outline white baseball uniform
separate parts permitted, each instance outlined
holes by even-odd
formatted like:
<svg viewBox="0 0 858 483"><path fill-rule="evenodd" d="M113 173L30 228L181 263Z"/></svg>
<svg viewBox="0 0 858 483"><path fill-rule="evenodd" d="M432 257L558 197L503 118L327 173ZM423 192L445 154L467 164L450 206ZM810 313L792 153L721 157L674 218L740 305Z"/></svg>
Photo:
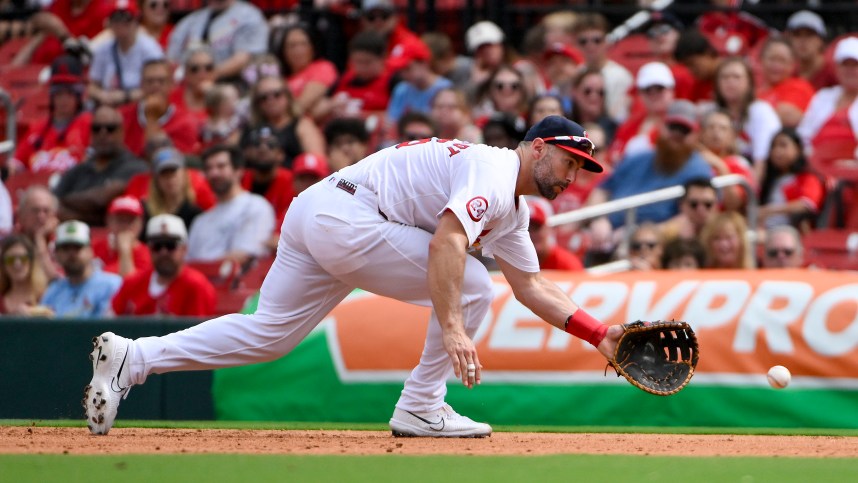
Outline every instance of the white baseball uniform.
<svg viewBox="0 0 858 483"><path fill-rule="evenodd" d="M538 272L538 261L527 230L529 214L525 201L513 193L521 161L515 151L434 138L404 143L378 152L326 178L300 194L291 205L282 226L276 259L262 286L257 312L252 315L230 314L166 336L136 339L130 346L128 356L131 383L142 384L149 374L183 370L213 369L273 360L291 351L355 286L383 296L431 307L428 279L428 247L441 215L449 209L463 224L472 248L481 247L484 254L498 256L521 271ZM444 404L446 381L452 374L451 362L442 342L441 329L433 310L421 361L406 381L397 408L417 412L436 410ZM491 279L483 265L473 257L467 257L461 299L466 332L472 339L487 312L493 296Z"/></svg>

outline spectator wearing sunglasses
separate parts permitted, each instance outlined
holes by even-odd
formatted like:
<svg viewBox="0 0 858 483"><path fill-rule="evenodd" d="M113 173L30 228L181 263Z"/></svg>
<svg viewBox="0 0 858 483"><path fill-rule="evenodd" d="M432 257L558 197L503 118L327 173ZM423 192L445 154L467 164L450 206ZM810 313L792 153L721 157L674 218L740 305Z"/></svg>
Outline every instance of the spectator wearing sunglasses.
<svg viewBox="0 0 858 483"><path fill-rule="evenodd" d="M660 226L662 234L665 238L671 238L694 239L698 238L705 224L715 215L719 212L718 195L709 178L701 178L688 181L684 186L684 193L679 202L679 214Z"/></svg>
<svg viewBox="0 0 858 483"><path fill-rule="evenodd" d="M47 278L41 266L37 261L35 247L29 239L21 235L13 235L4 239L0 245L0 261L2 265L0 269L0 315L23 315L27 316L42 315L52 315L48 308L38 305L47 285Z"/></svg>
<svg viewBox="0 0 858 483"><path fill-rule="evenodd" d="M715 177L730 174L738 174L744 178L755 192L759 182L748 159L738 153L738 133L735 126L727 113L721 110L714 110L707 113L702 117L699 149L701 154L711 167ZM722 202L724 209L731 210L743 209L747 195L740 185L721 187Z"/></svg>
<svg viewBox="0 0 858 483"><path fill-rule="evenodd" d="M166 56L174 63L181 62L186 51L201 46L207 46L211 49L215 62L215 78L222 80L227 80L238 76L251 61L254 54L266 53L269 33L268 25L261 11L251 3L237 0L210 0L204 7L186 16L177 24L170 37Z"/></svg>
<svg viewBox="0 0 858 483"><path fill-rule="evenodd" d="M634 84L634 76L624 67L608 58L608 45L606 36L609 30L609 25L607 20L602 14L594 13L581 14L577 19L574 29L578 49L581 51L589 68L600 70L605 80L605 91L608 116L618 122L623 122L628 115L629 105L627 93Z"/></svg>
<svg viewBox="0 0 858 483"><path fill-rule="evenodd" d="M389 0L363 0L361 11L361 32L371 31L381 35L385 44L384 50L387 68L395 72L405 67L410 60L403 54L415 44L422 42L417 35L405 26L396 12L393 2Z"/></svg>
<svg viewBox="0 0 858 483"><path fill-rule="evenodd" d="M184 223L179 217L169 214L162 214L151 218L147 224L147 247L153 262L152 267L147 270L137 272L125 278L121 287L112 300L113 311L118 315L146 315L207 316L213 314L216 303L216 293L214 287L202 273L186 265L184 260L187 250L188 235Z"/></svg>
<svg viewBox="0 0 858 483"><path fill-rule="evenodd" d="M686 183L693 179L712 177L711 168L697 151L698 124L696 108L690 101L678 100L672 103L667 111L664 122L660 128L654 149L626 157L617 165L614 171L591 192L587 204L591 205ZM593 220L590 224L591 238L595 251L612 252L619 235L614 230L624 225L625 214L621 212ZM644 222L663 223L678 214L678 204L673 200L637 207L637 221Z"/></svg>
<svg viewBox="0 0 858 483"><path fill-rule="evenodd" d="M801 268L805 266L804 259L804 249L799 231L793 227L788 225L781 225L767 230L765 237L765 246L764 255L762 261L762 267L768 269Z"/></svg>
<svg viewBox="0 0 858 483"><path fill-rule="evenodd" d="M164 51L167 49L169 38L175 26L170 22L171 8L170 0L139 0L141 8L140 31L144 32L157 41Z"/></svg>
<svg viewBox="0 0 858 483"><path fill-rule="evenodd" d="M139 32L139 11L136 0L110 0L114 2L110 10L107 27L113 35L112 39L99 43L93 50L93 57L89 72L89 96L98 103L116 106L139 100L141 96L140 84L142 67L149 60L163 58L164 54L160 45L150 36Z"/></svg>
<svg viewBox="0 0 858 483"><path fill-rule="evenodd" d="M275 225L278 229L288 208L294 197L292 172L282 166L285 158L285 154L278 138L270 127L263 126L246 132L241 141L241 147L245 165L244 173L241 183L242 188L250 192L264 197L273 207L275 214Z"/></svg>
<svg viewBox="0 0 858 483"><path fill-rule="evenodd" d="M110 302L122 283L122 278L118 275L101 271L93 262L94 258L90 237L90 228L86 223L76 220L68 220L57 227L55 238L55 249L56 257L64 272L65 277L56 279L50 283L41 300L41 304L47 307L58 317L90 318L101 318L112 314Z"/></svg>
<svg viewBox="0 0 858 483"><path fill-rule="evenodd" d="M203 125L208 118L206 110L206 94L215 86L214 63L214 58L208 48L200 47L189 52L183 65L183 73L181 82L170 92L169 101L179 109L184 110L193 115L199 125Z"/></svg>
<svg viewBox="0 0 858 483"><path fill-rule="evenodd" d="M66 171L60 179L54 191L60 203L58 215L61 220L77 219L85 222L91 226L104 226L107 209L112 200L124 192L131 176L147 171L147 166L127 149L123 142L124 134L122 117L116 109L107 105L98 107L94 112L91 127L90 156L83 162Z"/></svg>
<svg viewBox="0 0 858 483"><path fill-rule="evenodd" d="M675 51L681 34L685 29L684 25L674 14L668 11L654 11L649 14L651 19L639 29L646 35L652 52L656 60L663 63L669 67L675 82L675 97L679 99L692 99L694 84L694 77L689 69L675 59Z"/></svg>
<svg viewBox="0 0 858 483"><path fill-rule="evenodd" d="M170 94L173 89L172 69L166 59L153 59L143 65L141 77L141 99L137 102L120 107L125 128L124 142L128 149L138 157L144 156L146 144L166 136L178 150L186 154L194 154L200 150L198 121L196 117L183 108L170 102Z"/></svg>
<svg viewBox="0 0 858 483"><path fill-rule="evenodd" d="M425 114L418 112L409 112L402 116L397 124L397 143L431 138L437 136L437 130L431 118Z"/></svg>
<svg viewBox="0 0 858 483"><path fill-rule="evenodd" d="M44 118L31 120L31 125L21 141L17 146L13 157L8 164L10 173L25 170L33 172L63 172L84 160L86 148L90 141L90 132L91 114L84 109L85 84L84 79L84 67L77 58L64 54L52 63L49 84L49 114Z"/></svg>
<svg viewBox="0 0 858 483"><path fill-rule="evenodd" d="M476 126L483 126L493 114L506 114L514 116L526 116L530 100L530 97L524 88L524 76L516 69L508 64L504 64L494 71L484 83L478 88L475 106L473 112Z"/></svg>
<svg viewBox="0 0 858 483"><path fill-rule="evenodd" d="M644 223L636 228L630 238L628 249L628 258L633 270L645 271L661 269L661 259L663 252L663 246L659 229L655 224L649 223Z"/></svg>
<svg viewBox="0 0 858 483"><path fill-rule="evenodd" d="M605 82L602 73L598 70L585 68L578 73L573 83L571 118L577 120L582 124L598 124L603 132L604 145L611 142L615 137L617 129L617 123L608 116L605 98ZM607 158L607 150L600 148L599 155Z"/></svg>

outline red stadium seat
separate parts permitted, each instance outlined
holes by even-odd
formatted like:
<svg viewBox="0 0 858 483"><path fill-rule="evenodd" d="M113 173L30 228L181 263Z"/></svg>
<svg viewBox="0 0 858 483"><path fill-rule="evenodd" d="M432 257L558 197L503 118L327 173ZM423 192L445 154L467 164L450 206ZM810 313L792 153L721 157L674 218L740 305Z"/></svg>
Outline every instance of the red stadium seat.
<svg viewBox="0 0 858 483"><path fill-rule="evenodd" d="M216 289L216 296L215 315L221 315L240 312L249 297L257 293L258 289L242 288L234 289L222 287Z"/></svg>
<svg viewBox="0 0 858 483"><path fill-rule="evenodd" d="M213 261L198 261L188 262L187 265L201 272L214 285L216 289L224 288L233 290L238 282L238 276L240 269L238 264L230 260L215 260Z"/></svg>
<svg viewBox="0 0 858 483"><path fill-rule="evenodd" d="M802 241L805 248L805 257L808 264L821 268L848 270L858 270L858 231L826 229L809 232L802 237Z"/></svg>
<svg viewBox="0 0 858 483"><path fill-rule="evenodd" d="M274 257L266 257L255 260L253 263L240 277L240 287L256 290L260 288L274 260Z"/></svg>
<svg viewBox="0 0 858 483"><path fill-rule="evenodd" d="M657 60L650 47L649 42L645 34L633 34L626 37L609 47L608 54L609 58L625 67L634 75L641 66L648 62Z"/></svg>
<svg viewBox="0 0 858 483"><path fill-rule="evenodd" d="M38 185L51 186L51 178L55 173L46 171L42 171L34 173L27 171L20 171L10 176L4 183L10 195L12 202L13 210L17 208L18 203L21 197L28 187L34 185Z"/></svg>

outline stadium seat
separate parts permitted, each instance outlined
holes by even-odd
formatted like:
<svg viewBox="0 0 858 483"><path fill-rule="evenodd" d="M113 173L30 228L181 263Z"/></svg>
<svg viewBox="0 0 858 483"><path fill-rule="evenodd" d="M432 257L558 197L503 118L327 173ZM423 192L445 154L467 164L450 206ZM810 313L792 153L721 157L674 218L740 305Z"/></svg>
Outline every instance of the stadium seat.
<svg viewBox="0 0 858 483"><path fill-rule="evenodd" d="M632 34L615 43L609 47L608 54L609 58L625 67L634 75L641 66L648 62L657 60L652 51L648 40L645 34Z"/></svg>
<svg viewBox="0 0 858 483"><path fill-rule="evenodd" d="M0 45L0 65L4 66L9 65L18 53L26 44L30 42L31 38L25 37L23 38L16 38L8 40Z"/></svg>
<svg viewBox="0 0 858 483"><path fill-rule="evenodd" d="M826 230L815 230L803 235L802 240L805 250L805 260L811 266L822 268L845 270L858 270L858 231L846 230L824 229Z"/></svg>
<svg viewBox="0 0 858 483"><path fill-rule="evenodd" d="M239 265L230 260L215 260L211 261L198 261L188 262L187 265L201 272L216 288L234 289L238 283Z"/></svg>
<svg viewBox="0 0 858 483"><path fill-rule="evenodd" d="M256 259L251 266L240 275L240 287L256 290L260 288L274 260L274 256Z"/></svg>
<svg viewBox="0 0 858 483"><path fill-rule="evenodd" d="M248 298L257 293L258 289L242 288L237 288L217 287L216 293L215 315L221 315L240 312Z"/></svg>
<svg viewBox="0 0 858 483"><path fill-rule="evenodd" d="M29 186L38 184L51 187L51 178L55 173L46 171L42 171L34 173L27 171L20 171L10 176L4 183L10 195L12 202L13 210L17 208L20 198Z"/></svg>

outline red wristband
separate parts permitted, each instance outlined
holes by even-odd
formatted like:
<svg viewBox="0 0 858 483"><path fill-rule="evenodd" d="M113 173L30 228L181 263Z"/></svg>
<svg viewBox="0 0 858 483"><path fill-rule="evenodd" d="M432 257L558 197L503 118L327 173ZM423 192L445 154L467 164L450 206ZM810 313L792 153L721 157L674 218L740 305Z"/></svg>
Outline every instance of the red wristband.
<svg viewBox="0 0 858 483"><path fill-rule="evenodd" d="M565 331L575 336L588 342L596 348L607 334L608 326L600 322L580 308L566 319Z"/></svg>

